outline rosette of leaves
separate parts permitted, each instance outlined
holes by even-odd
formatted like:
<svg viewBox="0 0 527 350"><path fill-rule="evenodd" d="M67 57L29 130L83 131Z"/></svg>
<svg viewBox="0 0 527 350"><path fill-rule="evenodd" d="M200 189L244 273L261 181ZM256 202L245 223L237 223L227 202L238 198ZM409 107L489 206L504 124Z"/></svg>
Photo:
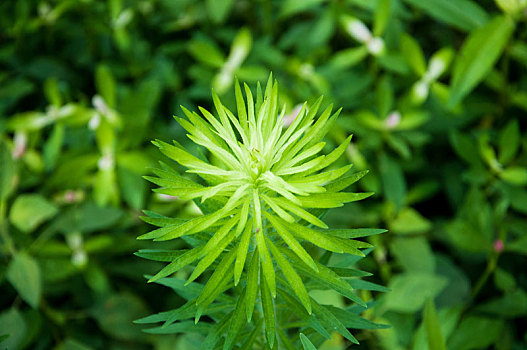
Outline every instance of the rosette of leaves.
<svg viewBox="0 0 527 350"><path fill-rule="evenodd" d="M332 289L364 308L366 304L353 291L354 287L383 291L382 286L356 279L370 274L349 267L371 250L371 245L356 238L384 232L379 229L329 229L320 218L326 210L368 197L372 193L352 193L345 190L367 172L350 173L351 165L332 167L348 147L351 137L327 154L320 154L326 144L322 140L341 110L333 113L330 105L317 117L322 97L308 107L306 102L290 126L284 126L285 108L278 110L278 86L270 77L263 94L259 84L255 100L248 86L244 86L246 102L237 81L235 88L237 116L224 106L213 91L213 99L217 117L200 107L201 116L182 107L187 119L176 118L193 142L207 150L196 156L174 141L172 145L156 139L154 143L165 155L187 169L186 173L195 174L195 180L181 175L166 164L153 170L157 177L145 177L159 187L155 192L195 201L204 214L191 219L171 218L150 212L142 219L158 228L138 238L162 241L182 238L193 248L173 251L161 250L141 250L136 255L169 264L148 280L171 287L189 301L180 308L141 319L138 323L164 322L163 326L147 330L153 333L200 332L207 335L201 349L251 348L257 344L262 348L298 349L301 344L308 349L312 342L303 334L312 334L315 343L324 341L335 330L351 341L358 342L347 328L375 328L382 327L358 316L360 309L339 309L318 304L307 292L311 289ZM345 267L330 268L326 264L332 252L346 256ZM186 281L170 276L188 265L194 266L192 272ZM203 314L212 318L216 323L197 323ZM320 260L309 252L308 247L317 254L326 251ZM182 321L193 316L196 322ZM199 278L204 284L195 282Z"/></svg>

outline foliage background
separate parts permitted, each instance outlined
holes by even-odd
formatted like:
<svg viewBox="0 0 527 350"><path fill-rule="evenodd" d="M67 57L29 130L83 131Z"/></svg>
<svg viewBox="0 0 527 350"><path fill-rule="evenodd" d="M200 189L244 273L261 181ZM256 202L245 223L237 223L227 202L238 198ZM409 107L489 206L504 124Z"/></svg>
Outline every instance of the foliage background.
<svg viewBox="0 0 527 350"><path fill-rule="evenodd" d="M193 333L165 336L146 335L132 320L180 305L184 300L166 287L146 284L143 275L159 270L160 265L133 257L132 253L151 244L134 238L149 229L137 218L144 207L169 215L197 216L194 205L154 194L142 177L161 157L148 142L155 138L188 142L171 115L180 113L179 104L193 110L199 105L210 107L210 90L213 86L228 106L233 107L233 76L249 83L266 79L271 70L280 83L280 97L290 112L299 103L324 94L326 101L345 108L327 142L334 146L351 133L355 135L346 156L357 170L371 169L358 187L377 194L370 199L332 211L326 221L333 227L386 227L391 231L370 240L377 248L360 264L375 275L368 280L386 285L393 291L379 294L379 303L365 315L370 319L391 324L392 328L357 334L363 349L428 349L422 315L426 299L434 298L439 324L448 349L523 349L527 347L527 219L527 137L526 130L527 96L526 2L521 0L472 1L468 0L416 0L368 1L354 0L216 1L160 0L126 1L21 0L0 2L0 230L0 337L1 347L41 349L196 349L201 338ZM349 34L345 15L360 19L386 46L379 54ZM444 71L438 76L425 75L434 54L443 48ZM323 349L347 349L347 343L337 337ZM325 302L340 305L343 301L333 295L320 295ZM428 95L416 96L416 82L424 82Z"/></svg>

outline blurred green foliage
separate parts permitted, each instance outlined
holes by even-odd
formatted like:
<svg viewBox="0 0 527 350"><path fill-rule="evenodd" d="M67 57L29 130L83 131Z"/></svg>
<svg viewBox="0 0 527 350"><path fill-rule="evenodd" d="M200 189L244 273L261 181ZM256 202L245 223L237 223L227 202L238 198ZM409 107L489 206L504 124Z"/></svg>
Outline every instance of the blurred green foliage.
<svg viewBox="0 0 527 350"><path fill-rule="evenodd" d="M328 150L355 134L346 155L357 170L371 170L358 186L362 190L376 192L374 198L334 210L324 219L332 227L387 227L390 232L369 239L377 248L357 265L375 274L367 280L391 287L363 316L373 321L391 324L392 328L354 333L364 349L523 349L527 347L527 132L527 33L525 0L341 0L234 1L133 0L21 0L0 2L0 346L12 349L198 349L211 323L181 325L180 335L159 336L143 333L133 320L182 305L186 297L167 287L146 284L143 275L150 275L164 265L136 258L131 253L149 244L134 239L149 229L138 218L142 207L171 216L198 216L194 204L151 193L143 178L160 157L148 141L155 138L189 144L182 130L170 116L181 113L178 105L210 107L210 90L213 86L231 110L234 105L233 78L249 82L266 79L271 70L280 83L279 97L293 117L296 104L324 93L326 102L345 107L326 141ZM329 342L301 335L296 340L306 348L346 349L349 344L336 335ZM334 295L316 295L320 303L346 307L343 299ZM333 266L348 267L349 263L331 255ZM167 243L167 248L178 248L183 242Z"/></svg>

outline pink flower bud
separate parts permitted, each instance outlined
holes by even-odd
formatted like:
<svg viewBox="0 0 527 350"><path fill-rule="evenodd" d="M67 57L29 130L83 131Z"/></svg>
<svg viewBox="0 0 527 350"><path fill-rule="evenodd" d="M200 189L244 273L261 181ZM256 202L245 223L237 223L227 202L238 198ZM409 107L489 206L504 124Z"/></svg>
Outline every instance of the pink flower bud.
<svg viewBox="0 0 527 350"><path fill-rule="evenodd" d="M504 250L504 242L500 239L496 239L493 244L493 248L495 252L500 253Z"/></svg>

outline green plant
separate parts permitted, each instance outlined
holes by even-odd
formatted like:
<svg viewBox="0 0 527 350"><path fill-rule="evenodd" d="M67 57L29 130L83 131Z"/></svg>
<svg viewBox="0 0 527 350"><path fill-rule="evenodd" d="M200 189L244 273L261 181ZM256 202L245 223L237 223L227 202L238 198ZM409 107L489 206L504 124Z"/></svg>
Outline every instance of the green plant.
<svg viewBox="0 0 527 350"><path fill-rule="evenodd" d="M331 104L316 118L323 98L317 100L309 106L305 103L290 125L285 128L285 108L278 112L278 86L270 76L264 94L258 84L255 102L249 86L245 85L246 103L239 84L235 85L237 117L223 105L213 91L213 100L219 119L201 107L202 117L183 108L188 120L176 118L193 142L207 150L208 159L202 149L192 154L175 141L173 145L158 140L153 143L167 156L186 168L186 172L199 176L194 178L184 177L163 162L161 168L153 170L157 177L145 177L159 187L155 192L195 201L204 214L191 219L171 218L147 211L143 221L160 227L138 238L162 241L183 238L192 248L179 250L140 250L137 256L170 263L148 280L170 286L189 301L180 308L141 319L139 323L165 322L163 326L147 330L156 333L170 333L200 330L207 333L210 323L195 325L179 321L194 316L196 324L204 314L216 321L201 348L212 349L222 345L222 349L231 349L237 344L251 349L253 343L270 348L298 349L301 342L306 350L313 346L308 338L298 333L317 334L313 341L318 344L335 330L351 342L359 343L347 328L376 328L381 326L361 318L357 313L368 305L352 290L382 287L362 283L356 278L369 274L349 267L371 249L371 244L354 239L382 233L382 229L329 229L321 219L326 210L369 197L372 193L343 192L368 172L349 173L351 165L333 166L348 147L351 137L326 155L320 154L326 144L322 140L341 111L333 113ZM351 309L341 309L321 304L307 292L314 289L335 290L361 307ZM193 269L186 282L178 277L166 278L191 264ZM330 252L339 255L340 265L329 267ZM259 330L262 319L265 326L265 342ZM204 285L194 282L201 276L206 274ZM328 252L319 257L317 247Z"/></svg>

